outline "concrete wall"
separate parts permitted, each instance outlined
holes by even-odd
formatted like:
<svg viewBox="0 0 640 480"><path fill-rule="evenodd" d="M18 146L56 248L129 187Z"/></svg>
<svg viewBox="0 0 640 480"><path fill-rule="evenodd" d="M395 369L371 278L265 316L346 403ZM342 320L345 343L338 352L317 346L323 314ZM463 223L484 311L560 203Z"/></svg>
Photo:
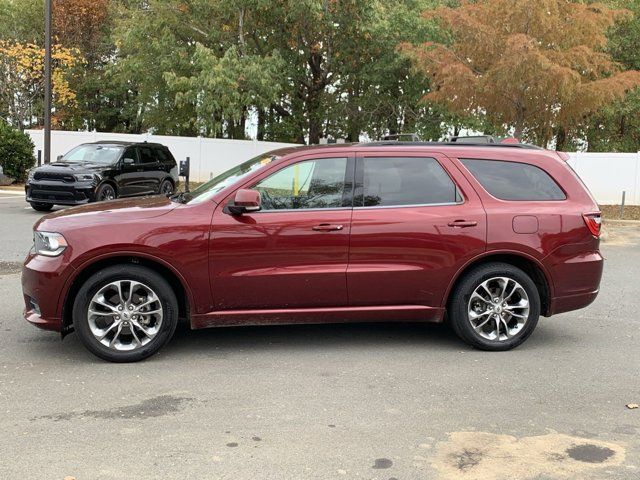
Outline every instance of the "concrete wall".
<svg viewBox="0 0 640 480"><path fill-rule="evenodd" d="M147 141L160 143L168 146L177 160L184 160L188 155L191 159L191 180L196 181L204 181L250 158L271 150L292 145L283 143L185 137L151 135L145 134L139 135L83 132L52 131L52 159L65 153L78 144L102 140ZM626 203L640 205L640 153L571 153L570 164L583 180L600 204L620 204L622 196L622 191L626 191ZM27 130L34 142L36 151L43 149L43 132L39 130Z"/></svg>
<svg viewBox="0 0 640 480"><path fill-rule="evenodd" d="M143 134L138 135L89 132L52 131L51 148L51 156L53 160L59 155L63 155L77 145L83 143L107 140L156 142L167 146L173 154L177 162L190 156L191 168L190 181L205 181L248 159L268 151L293 145L292 144L246 140L234 140L193 137L164 136ZM35 145L35 154L39 150L43 150L44 139L43 130L27 130Z"/></svg>

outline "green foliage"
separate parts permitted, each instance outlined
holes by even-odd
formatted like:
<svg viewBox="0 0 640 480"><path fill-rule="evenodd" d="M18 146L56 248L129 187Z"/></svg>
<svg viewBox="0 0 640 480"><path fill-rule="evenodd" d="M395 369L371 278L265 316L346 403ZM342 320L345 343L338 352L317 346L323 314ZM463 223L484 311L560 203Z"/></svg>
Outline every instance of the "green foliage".
<svg viewBox="0 0 640 480"><path fill-rule="evenodd" d="M453 33L434 20L424 19L420 13L440 6L455 7L465 3L458 0L186 0L71 0L55 3L54 24L58 40L65 48L78 48L86 62L74 66L67 76L70 90L76 93L75 105L54 111L55 128L137 133L152 131L158 134L244 138L249 130L263 140L316 143L320 138L377 139L388 134L417 132L422 138L436 140L466 129L500 135L508 134L508 122L495 122L489 110L459 111L422 100L434 91L433 77L415 68L397 45L430 42L451 46L454 41ZM590 149L639 150L640 93L632 92L622 100L609 102L590 119L580 120L565 131L567 145L587 139ZM0 40L43 45L43 0L0 0ZM604 0L610 6L630 9L636 16L621 20L608 34L607 52L627 70L640 69L640 0ZM16 123L9 106L0 94L0 116ZM42 122L42 103L35 97L30 118ZM552 121L534 122L536 128L555 136ZM514 84L513 72L507 72L506 84ZM515 3L530 12L524 0ZM577 51L573 64L582 64ZM497 48L497 56L504 56L504 50Z"/></svg>
<svg viewBox="0 0 640 480"><path fill-rule="evenodd" d="M2 167L5 175L19 182L25 181L27 172L35 163L35 159L33 155L34 144L28 135L18 130L13 128L3 120L0 120L0 164Z"/></svg>
<svg viewBox="0 0 640 480"><path fill-rule="evenodd" d="M589 151L605 151L636 152L640 150L640 90L633 90L623 99L607 105L598 112L585 129L584 134ZM628 69L640 70L640 0L618 0L609 2L615 6L629 9L634 15L610 29L609 35L608 50L614 59Z"/></svg>

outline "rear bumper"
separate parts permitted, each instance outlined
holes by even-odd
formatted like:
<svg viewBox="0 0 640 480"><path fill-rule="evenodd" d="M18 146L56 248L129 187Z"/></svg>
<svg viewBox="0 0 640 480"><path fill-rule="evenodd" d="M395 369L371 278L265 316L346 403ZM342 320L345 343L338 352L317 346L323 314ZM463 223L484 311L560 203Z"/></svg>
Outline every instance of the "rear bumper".
<svg viewBox="0 0 640 480"><path fill-rule="evenodd" d="M549 315L557 314L587 307L595 300L598 294L604 265L604 260L599 251L593 251L579 254L565 256L558 262L550 266L554 282L554 295L550 303Z"/></svg>
<svg viewBox="0 0 640 480"><path fill-rule="evenodd" d="M26 202L46 203L64 205L79 205L88 203L95 200L95 186L92 182L76 183L69 183L57 181L32 181L25 185Z"/></svg>
<svg viewBox="0 0 640 480"><path fill-rule="evenodd" d="M24 318L30 323L45 330L62 331L63 324L61 303L64 299L63 290L70 271L72 267L63 262L61 258L48 258L30 253L24 263L22 271L22 287L25 305Z"/></svg>
<svg viewBox="0 0 640 480"><path fill-rule="evenodd" d="M574 295L561 297L552 298L550 306L551 315L553 315L565 312L576 310L587 307L589 305L595 300L600 290L596 290L596 291Z"/></svg>

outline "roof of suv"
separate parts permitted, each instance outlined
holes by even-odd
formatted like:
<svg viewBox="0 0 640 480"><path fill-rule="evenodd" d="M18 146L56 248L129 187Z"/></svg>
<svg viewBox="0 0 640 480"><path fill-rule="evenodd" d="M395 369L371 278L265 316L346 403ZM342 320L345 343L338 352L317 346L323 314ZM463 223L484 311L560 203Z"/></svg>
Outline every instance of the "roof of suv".
<svg viewBox="0 0 640 480"><path fill-rule="evenodd" d="M104 141L88 142L83 144L88 145L114 145L129 146L136 145L155 146L166 147L159 143L142 141L144 142L137 142L112 140L102 140Z"/></svg>

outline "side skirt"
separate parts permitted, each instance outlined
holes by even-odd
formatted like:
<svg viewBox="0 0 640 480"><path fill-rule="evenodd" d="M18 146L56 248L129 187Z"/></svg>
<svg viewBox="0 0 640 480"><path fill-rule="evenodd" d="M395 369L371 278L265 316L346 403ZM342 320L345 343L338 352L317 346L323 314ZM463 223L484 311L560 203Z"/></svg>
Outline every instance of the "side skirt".
<svg viewBox="0 0 640 480"><path fill-rule="evenodd" d="M304 324L341 323L370 322L429 322L438 323L443 321L445 309L416 305L395 305L393 306L369 306L347 307L315 308L240 310L231 310L217 311L191 316L191 329L229 326L246 325Z"/></svg>

